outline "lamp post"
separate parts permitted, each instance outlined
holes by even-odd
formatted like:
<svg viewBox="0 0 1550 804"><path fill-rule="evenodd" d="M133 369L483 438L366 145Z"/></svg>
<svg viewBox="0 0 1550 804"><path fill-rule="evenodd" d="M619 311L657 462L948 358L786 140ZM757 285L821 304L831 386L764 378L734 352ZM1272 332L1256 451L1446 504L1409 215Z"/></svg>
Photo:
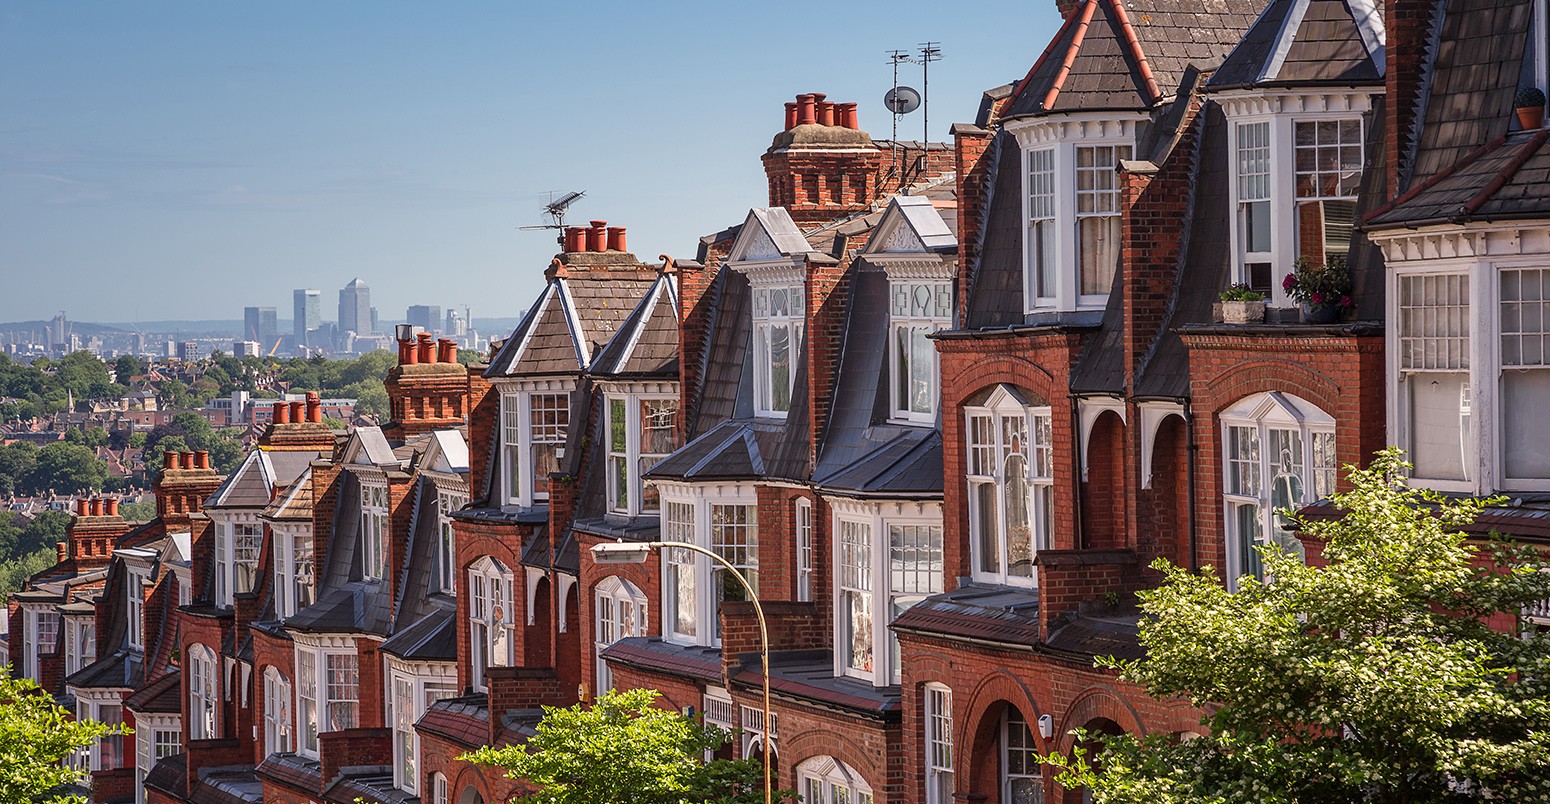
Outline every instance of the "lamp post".
<svg viewBox="0 0 1550 804"><path fill-rule="evenodd" d="M602 564L642 564L646 562L652 549L677 548L707 556L718 563L738 580L752 602L759 628L762 678L762 703L764 742L762 749L764 798L765 804L771 804L770 740L773 729L770 701L769 660L769 646L766 620L756 592L739 570L724 558L713 551L691 543L675 541L628 542L622 541L598 543L591 548L595 562Z"/></svg>

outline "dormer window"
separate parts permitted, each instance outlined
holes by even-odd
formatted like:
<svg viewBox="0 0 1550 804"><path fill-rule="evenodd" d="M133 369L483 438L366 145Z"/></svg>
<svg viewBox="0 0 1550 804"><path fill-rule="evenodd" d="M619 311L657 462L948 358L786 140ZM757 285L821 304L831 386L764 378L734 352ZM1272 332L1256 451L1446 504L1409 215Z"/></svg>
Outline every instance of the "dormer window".
<svg viewBox="0 0 1550 804"><path fill-rule="evenodd" d="M643 476L652 466L678 447L676 424L678 398L660 395L631 394L607 394L608 470L608 495L610 511L631 516L656 513L660 507L658 494L655 487L644 485Z"/></svg>
<svg viewBox="0 0 1550 804"><path fill-rule="evenodd" d="M937 409L939 369L935 347L927 336L950 325L952 309L952 291L950 282L894 281L891 287L891 324L892 336L890 340L893 411L895 419L925 422L934 421Z"/></svg>
<svg viewBox="0 0 1550 804"><path fill-rule="evenodd" d="M361 489L362 496L360 525L363 577L370 580L379 580L385 577L387 566L387 554L389 539L388 490L385 484L363 483Z"/></svg>
<svg viewBox="0 0 1550 804"><path fill-rule="evenodd" d="M1223 97L1222 105L1232 123L1230 164L1234 173L1231 185L1234 208L1234 280L1266 294L1278 307L1292 304L1280 282L1300 257L1315 266L1347 259L1354 229L1356 200L1364 161L1364 124L1361 116L1371 101L1367 95L1348 92L1304 103L1300 108L1320 108L1319 113L1277 113L1290 105L1284 99L1242 94Z"/></svg>
<svg viewBox="0 0 1550 804"><path fill-rule="evenodd" d="M1121 258L1121 194L1117 171L1119 162L1132 159L1136 119L1104 120L1065 118L1022 121L1007 125L1022 147L1024 246L1023 254L1025 310L1028 314L1104 308Z"/></svg>
<svg viewBox="0 0 1550 804"><path fill-rule="evenodd" d="M506 504L527 507L549 498L550 474L559 470L569 426L570 396L565 392L543 393L531 392L503 393L501 404L502 482Z"/></svg>
<svg viewBox="0 0 1550 804"><path fill-rule="evenodd" d="M801 351L804 323L804 291L801 285L788 286L758 287L753 288L753 327L756 357L754 376L756 407L758 415L784 417L789 410L794 390L796 363Z"/></svg>
<svg viewBox="0 0 1550 804"><path fill-rule="evenodd" d="M229 519L216 522L214 551L216 604L223 607L233 606L235 594L254 591L259 557L262 541L263 526L248 514L237 514L238 519Z"/></svg>

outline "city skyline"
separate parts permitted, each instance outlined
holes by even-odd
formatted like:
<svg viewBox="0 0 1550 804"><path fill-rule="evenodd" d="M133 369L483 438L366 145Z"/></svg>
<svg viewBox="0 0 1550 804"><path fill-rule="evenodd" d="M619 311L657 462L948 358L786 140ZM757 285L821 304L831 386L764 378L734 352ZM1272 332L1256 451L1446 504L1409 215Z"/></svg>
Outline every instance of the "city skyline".
<svg viewBox="0 0 1550 804"><path fill-rule="evenodd" d="M571 37L533 34L570 27L558 7L483 4L431 9L406 4L218 6L130 8L103 3L9 6L0 11L0 179L0 275L70 276L70 283L0 298L0 321L44 319L65 308L74 320L110 322L228 318L245 305L288 307L291 288L338 288L358 274L375 286L374 303L386 318L427 300L458 308L473 302L491 317L519 316L557 248L551 231L518 231L540 223L551 191L585 190L571 222L595 218L626 227L639 255L692 257L699 236L733 224L724 209L767 202L757 156L781 127L780 104L808 90L859 103L860 127L883 139L892 131L881 98L893 81L884 51L940 40L946 57L930 69L931 138L946 141L950 124L972 120L984 90L1023 77L1036 41L1053 31L1055 14L1029 15L1029 26L980 26L908 1L879 16L869 8L800 3L758 24L763 32L754 46L724 32L752 21L752 10L690 5L671 15L646 6L606 2L591 7L582 60ZM836 28L862 32L840 49L809 25L816 12ZM901 120L900 138L921 138L921 112ZM920 88L920 68L903 65L900 82Z"/></svg>

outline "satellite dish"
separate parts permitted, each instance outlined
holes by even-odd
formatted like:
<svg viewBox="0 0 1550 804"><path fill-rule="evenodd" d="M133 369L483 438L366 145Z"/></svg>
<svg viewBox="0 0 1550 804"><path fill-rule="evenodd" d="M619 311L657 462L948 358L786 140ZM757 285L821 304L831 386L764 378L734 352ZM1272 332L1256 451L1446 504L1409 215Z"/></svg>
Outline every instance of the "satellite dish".
<svg viewBox="0 0 1550 804"><path fill-rule="evenodd" d="M897 115L909 113L920 107L922 98L919 92L912 88L905 86L899 86L888 91L883 98L884 105Z"/></svg>

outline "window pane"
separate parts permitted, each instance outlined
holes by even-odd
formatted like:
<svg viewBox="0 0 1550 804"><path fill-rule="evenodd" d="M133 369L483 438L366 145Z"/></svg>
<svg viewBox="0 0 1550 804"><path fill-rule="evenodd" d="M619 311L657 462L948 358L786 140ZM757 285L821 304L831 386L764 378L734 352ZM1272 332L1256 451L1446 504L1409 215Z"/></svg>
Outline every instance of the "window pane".
<svg viewBox="0 0 1550 804"><path fill-rule="evenodd" d="M1079 252L1080 294L1085 295L1097 295L1106 294L1110 291L1120 256L1120 217L1111 215L1099 217L1088 217L1079 219Z"/></svg>
<svg viewBox="0 0 1550 804"><path fill-rule="evenodd" d="M980 568L983 572L994 574L1001 572L1000 552L997 525L997 496L995 483L984 482L970 485L974 498L974 522L977 539Z"/></svg>
<svg viewBox="0 0 1550 804"><path fill-rule="evenodd" d="M943 561L942 530L941 526L915 525L890 525L890 592L897 594L933 594L943 591Z"/></svg>
<svg viewBox="0 0 1550 804"><path fill-rule="evenodd" d="M789 325L771 325L769 330L770 390L771 409L775 411L788 411L790 406L792 355L791 333Z"/></svg>
<svg viewBox="0 0 1550 804"><path fill-rule="evenodd" d="M1014 453L1007 459L1004 485L1005 493L1005 503L1008 575L1022 577L1031 577L1033 573L1033 544L1029 506L1029 490L1026 478L1026 459L1019 453Z"/></svg>

